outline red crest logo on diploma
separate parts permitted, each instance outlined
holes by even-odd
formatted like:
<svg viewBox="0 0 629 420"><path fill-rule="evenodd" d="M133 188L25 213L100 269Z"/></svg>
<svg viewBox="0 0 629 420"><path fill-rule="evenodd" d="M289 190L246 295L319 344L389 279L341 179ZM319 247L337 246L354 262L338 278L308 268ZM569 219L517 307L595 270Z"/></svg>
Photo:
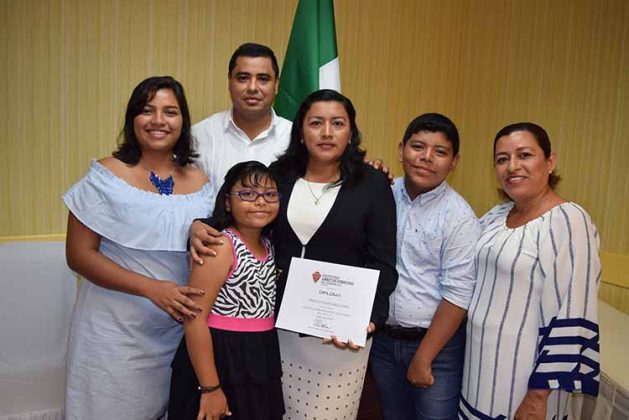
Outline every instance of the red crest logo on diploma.
<svg viewBox="0 0 629 420"><path fill-rule="evenodd" d="M312 273L312 278L314 282L315 283L316 283L320 280L321 276L320 272L318 271L316 271Z"/></svg>

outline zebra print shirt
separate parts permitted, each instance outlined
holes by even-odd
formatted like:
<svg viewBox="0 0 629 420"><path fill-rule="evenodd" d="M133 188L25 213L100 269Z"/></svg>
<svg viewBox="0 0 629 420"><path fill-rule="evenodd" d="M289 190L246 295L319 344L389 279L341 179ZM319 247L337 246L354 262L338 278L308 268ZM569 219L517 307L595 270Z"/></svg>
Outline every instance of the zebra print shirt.
<svg viewBox="0 0 629 420"><path fill-rule="evenodd" d="M233 259L233 266L227 278L216 299L211 312L217 315L238 318L266 318L273 317L276 294L276 270L272 247L270 241L265 237L261 239L266 250L266 256L262 261L255 257L236 233L226 229L224 233L232 245Z"/></svg>

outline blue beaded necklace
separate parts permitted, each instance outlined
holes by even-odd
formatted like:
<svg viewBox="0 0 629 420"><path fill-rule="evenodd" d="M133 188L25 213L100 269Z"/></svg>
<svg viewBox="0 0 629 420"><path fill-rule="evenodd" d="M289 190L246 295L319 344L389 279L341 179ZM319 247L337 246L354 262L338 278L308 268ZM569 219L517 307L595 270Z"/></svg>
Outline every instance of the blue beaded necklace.
<svg viewBox="0 0 629 420"><path fill-rule="evenodd" d="M174 185L174 180L172 174L163 180L152 171L150 171L149 179L152 185L156 188L160 195L170 195L173 193Z"/></svg>
<svg viewBox="0 0 629 420"><path fill-rule="evenodd" d="M172 173L166 178L162 179L143 162L141 162L142 164L149 173L149 180L156 189L160 195L172 195L174 188L174 181Z"/></svg>

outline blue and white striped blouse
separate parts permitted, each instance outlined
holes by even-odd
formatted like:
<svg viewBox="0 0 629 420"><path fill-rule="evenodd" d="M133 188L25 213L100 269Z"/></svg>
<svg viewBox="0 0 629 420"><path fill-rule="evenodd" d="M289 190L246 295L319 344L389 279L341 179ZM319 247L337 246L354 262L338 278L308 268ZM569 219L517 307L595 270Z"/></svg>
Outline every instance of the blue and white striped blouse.
<svg viewBox="0 0 629 420"><path fill-rule="evenodd" d="M514 204L508 201L495 207L481 218L483 233L476 248L477 283L468 314L467 343L460 414L462 418L479 419L513 417L529 388L558 390L551 392L548 404L547 418L564 418L571 393L586 393L597 396L599 383L599 352L597 314L597 292L600 279L599 238L597 230L586 211L575 203L567 202L557 206L522 226L513 229L506 226L506 217Z"/></svg>

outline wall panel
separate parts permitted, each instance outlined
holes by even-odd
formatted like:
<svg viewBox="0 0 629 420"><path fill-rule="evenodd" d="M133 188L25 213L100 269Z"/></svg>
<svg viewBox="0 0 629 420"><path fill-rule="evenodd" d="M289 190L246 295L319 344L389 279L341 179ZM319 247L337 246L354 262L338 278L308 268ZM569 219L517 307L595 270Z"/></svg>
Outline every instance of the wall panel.
<svg viewBox="0 0 629 420"><path fill-rule="evenodd" d="M396 146L408 122L421 112L436 111L450 115L460 128L462 161L450 181L481 215L497 201L490 154L493 135L503 124L530 119L547 128L559 157L559 169L564 178L559 190L564 197L582 204L592 215L600 230L604 251L629 256L629 171L625 170L629 157L629 3L623 0L337 0L335 5L343 90L355 103L369 156L385 158L400 174ZM148 75L171 74L185 84L194 121L228 106L226 65L233 48L250 39L272 46L282 61L291 28L296 0L123 0L0 0L0 68L5 82L0 87L7 111L0 121L0 236L55 234L64 232L66 214L60 200L61 194L84 173L90 158L110 154L121 126L124 107L133 86Z"/></svg>

